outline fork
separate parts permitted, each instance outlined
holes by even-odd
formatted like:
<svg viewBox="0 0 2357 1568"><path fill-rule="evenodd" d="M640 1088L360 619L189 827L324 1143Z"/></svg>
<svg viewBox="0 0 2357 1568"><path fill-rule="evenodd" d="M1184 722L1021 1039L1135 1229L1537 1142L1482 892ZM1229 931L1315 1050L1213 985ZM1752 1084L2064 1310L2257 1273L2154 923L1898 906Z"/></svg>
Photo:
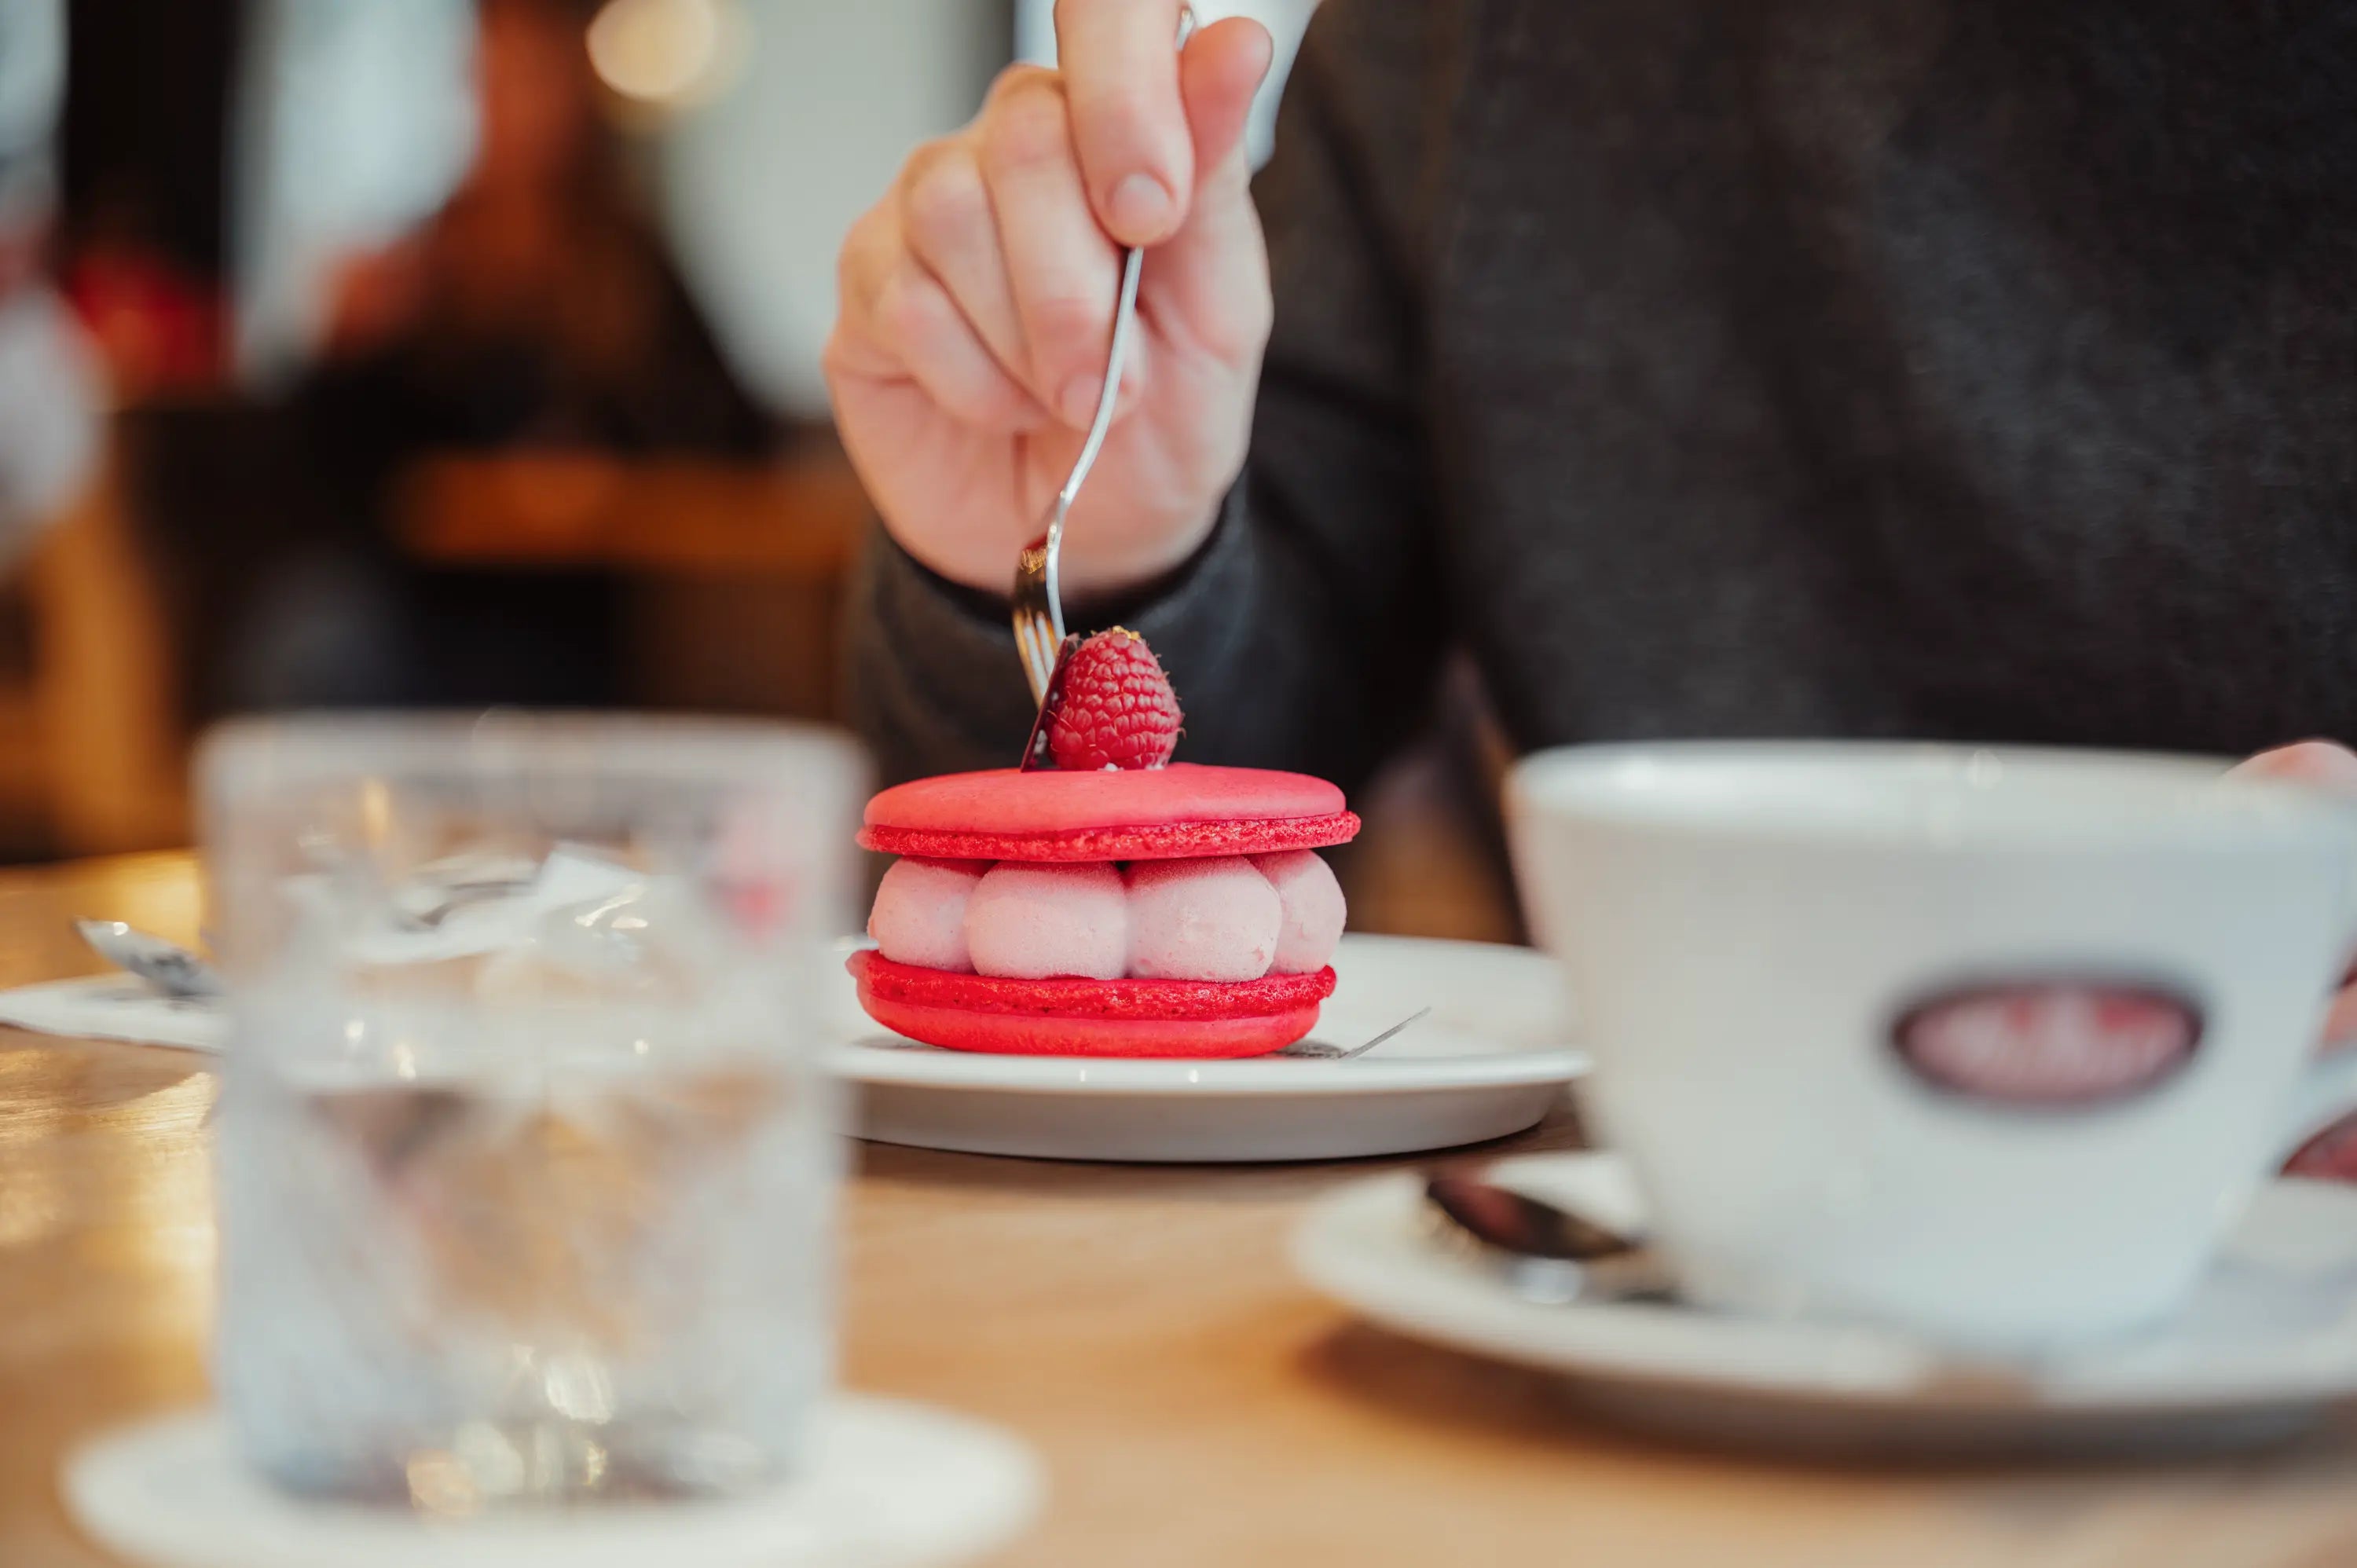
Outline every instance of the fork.
<svg viewBox="0 0 2357 1568"><path fill-rule="evenodd" d="M1126 252L1107 365L1096 411L1074 467L1053 499L1044 532L1021 551L1011 593L1013 625L1017 649L1036 701L1045 709L1066 650L1067 632L1060 599L1059 564L1061 542L1069 511L1103 443L1118 396L1121 373L1135 330L1135 308L1144 252L1133 247Z"/></svg>
<svg viewBox="0 0 2357 1568"><path fill-rule="evenodd" d="M1125 252L1107 364L1096 410L1074 466L1051 503L1042 533L1021 550L1011 592L1011 613L1017 648L1039 711L1019 768L1028 771L1046 766L1046 734L1071 650L1060 599L1059 564L1063 532L1069 511L1104 441L1119 393L1121 374L1135 331L1135 306L1144 253L1143 247L1130 247ZM1182 49L1195 24L1191 7L1181 6L1176 45Z"/></svg>

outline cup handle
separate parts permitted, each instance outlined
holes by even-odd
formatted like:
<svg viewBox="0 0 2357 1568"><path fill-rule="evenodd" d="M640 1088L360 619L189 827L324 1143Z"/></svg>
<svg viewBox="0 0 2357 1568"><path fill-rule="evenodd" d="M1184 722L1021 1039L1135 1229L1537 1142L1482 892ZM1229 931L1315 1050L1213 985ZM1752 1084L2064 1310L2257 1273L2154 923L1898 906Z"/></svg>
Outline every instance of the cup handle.
<svg viewBox="0 0 2357 1568"><path fill-rule="evenodd" d="M2357 1041L2344 1041L2313 1058L2293 1090L2278 1135L2279 1161L2290 1159L2313 1137L2357 1112ZM2350 915L2345 923L2350 929L2341 949L2344 954L2357 954L2357 866L2350 868L2348 888ZM2337 996L2343 983L2357 983L2357 961L2347 962L2330 996Z"/></svg>
<svg viewBox="0 0 2357 1568"><path fill-rule="evenodd" d="M2357 1112L2357 1044L2344 1044L2314 1058L2295 1088L2278 1138L2280 1158L2288 1159L2316 1135L2340 1121Z"/></svg>
<svg viewBox="0 0 2357 1568"><path fill-rule="evenodd" d="M2357 1041L2344 1041L2313 1058L2294 1090L2278 1133L2279 1162L2292 1157L2311 1139L2341 1120L2357 1113ZM2357 865L2349 871L2348 890L2350 915L2344 923L2350 928L2341 950L2357 955ZM2330 995L2337 996L2343 983L2357 983L2357 961L2347 963Z"/></svg>

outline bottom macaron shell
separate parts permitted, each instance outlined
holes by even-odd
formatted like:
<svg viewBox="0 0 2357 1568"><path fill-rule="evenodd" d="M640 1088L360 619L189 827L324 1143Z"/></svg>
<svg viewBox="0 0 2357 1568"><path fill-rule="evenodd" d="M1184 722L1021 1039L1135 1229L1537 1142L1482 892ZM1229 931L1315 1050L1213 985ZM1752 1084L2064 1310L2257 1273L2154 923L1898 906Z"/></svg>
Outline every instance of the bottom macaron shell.
<svg viewBox="0 0 2357 1568"><path fill-rule="evenodd" d="M863 1008L878 1023L912 1039L951 1049L1003 1054L1176 1058L1238 1058L1267 1054L1302 1038L1316 1026L1321 1002L1334 991L1335 976L1330 967L1308 974L1272 975L1240 983L1129 979L1101 981L1070 978L1026 981L929 970L893 961L864 950L847 959Z"/></svg>
<svg viewBox="0 0 2357 1568"><path fill-rule="evenodd" d="M1306 1036L1314 1028L1320 1010L1317 1003L1275 1015L1208 1019L1154 1019L1049 1016L922 1005L876 997L862 986L861 1004L877 1023L909 1038L947 1049L990 1054L1172 1059L1240 1058L1270 1054Z"/></svg>

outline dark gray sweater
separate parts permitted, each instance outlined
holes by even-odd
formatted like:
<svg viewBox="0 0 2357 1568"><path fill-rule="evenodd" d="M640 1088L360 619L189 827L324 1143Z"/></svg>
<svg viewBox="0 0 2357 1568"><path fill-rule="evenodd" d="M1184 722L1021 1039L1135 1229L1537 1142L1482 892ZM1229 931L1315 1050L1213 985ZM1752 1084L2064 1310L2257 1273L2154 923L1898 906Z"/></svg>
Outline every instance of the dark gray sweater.
<svg viewBox="0 0 2357 1568"><path fill-rule="evenodd" d="M2241 751L2312 733L2357 738L2357 5L2233 0L1328 0L1292 73L1274 159L1255 188L1271 242L1276 310L1248 469L1200 557L1142 601L1095 609L1143 630L1168 667L1189 714L1182 757L1304 768L1353 785L1420 714L1446 646L1469 649L1515 743L1681 736L1906 736ZM1030 715L1001 606L943 585L879 538L854 605L854 710L893 775L1012 762Z"/></svg>

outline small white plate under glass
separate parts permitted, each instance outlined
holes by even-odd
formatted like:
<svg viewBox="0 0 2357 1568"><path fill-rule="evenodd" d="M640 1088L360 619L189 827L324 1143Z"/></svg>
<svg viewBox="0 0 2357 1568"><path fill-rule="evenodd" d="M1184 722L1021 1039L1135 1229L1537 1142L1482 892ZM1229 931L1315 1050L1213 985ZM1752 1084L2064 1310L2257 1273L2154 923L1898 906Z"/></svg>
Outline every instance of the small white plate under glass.
<svg viewBox="0 0 2357 1568"><path fill-rule="evenodd" d="M1364 1056L1344 1061L1286 1055L1232 1061L1121 1060L983 1055L921 1047L882 1029L860 1011L847 973L829 993L834 1069L858 1088L860 1134L874 1141L955 1151L1057 1159L1172 1163L1299 1161L1421 1152L1495 1139L1533 1126L1561 1101L1566 1087L1585 1070L1585 1058L1563 1046L1568 1033L1557 967L1530 949L1490 944L1347 934L1335 961L1339 985L1309 1042L1348 1050L1426 1007L1431 1011Z"/></svg>
<svg viewBox="0 0 2357 1568"><path fill-rule="evenodd" d="M643 1502L432 1519L405 1510L296 1499L272 1489L243 1464L224 1418L209 1407L167 1414L100 1436L70 1457L59 1483L65 1504L91 1538L128 1561L171 1568L640 1568L651 1563L698 1568L943 1568L989 1554L1020 1532L1037 1514L1044 1492L1040 1465L1027 1444L995 1426L912 1402L837 1393L817 1413L812 1457L801 1478L770 1493L721 1501Z"/></svg>

